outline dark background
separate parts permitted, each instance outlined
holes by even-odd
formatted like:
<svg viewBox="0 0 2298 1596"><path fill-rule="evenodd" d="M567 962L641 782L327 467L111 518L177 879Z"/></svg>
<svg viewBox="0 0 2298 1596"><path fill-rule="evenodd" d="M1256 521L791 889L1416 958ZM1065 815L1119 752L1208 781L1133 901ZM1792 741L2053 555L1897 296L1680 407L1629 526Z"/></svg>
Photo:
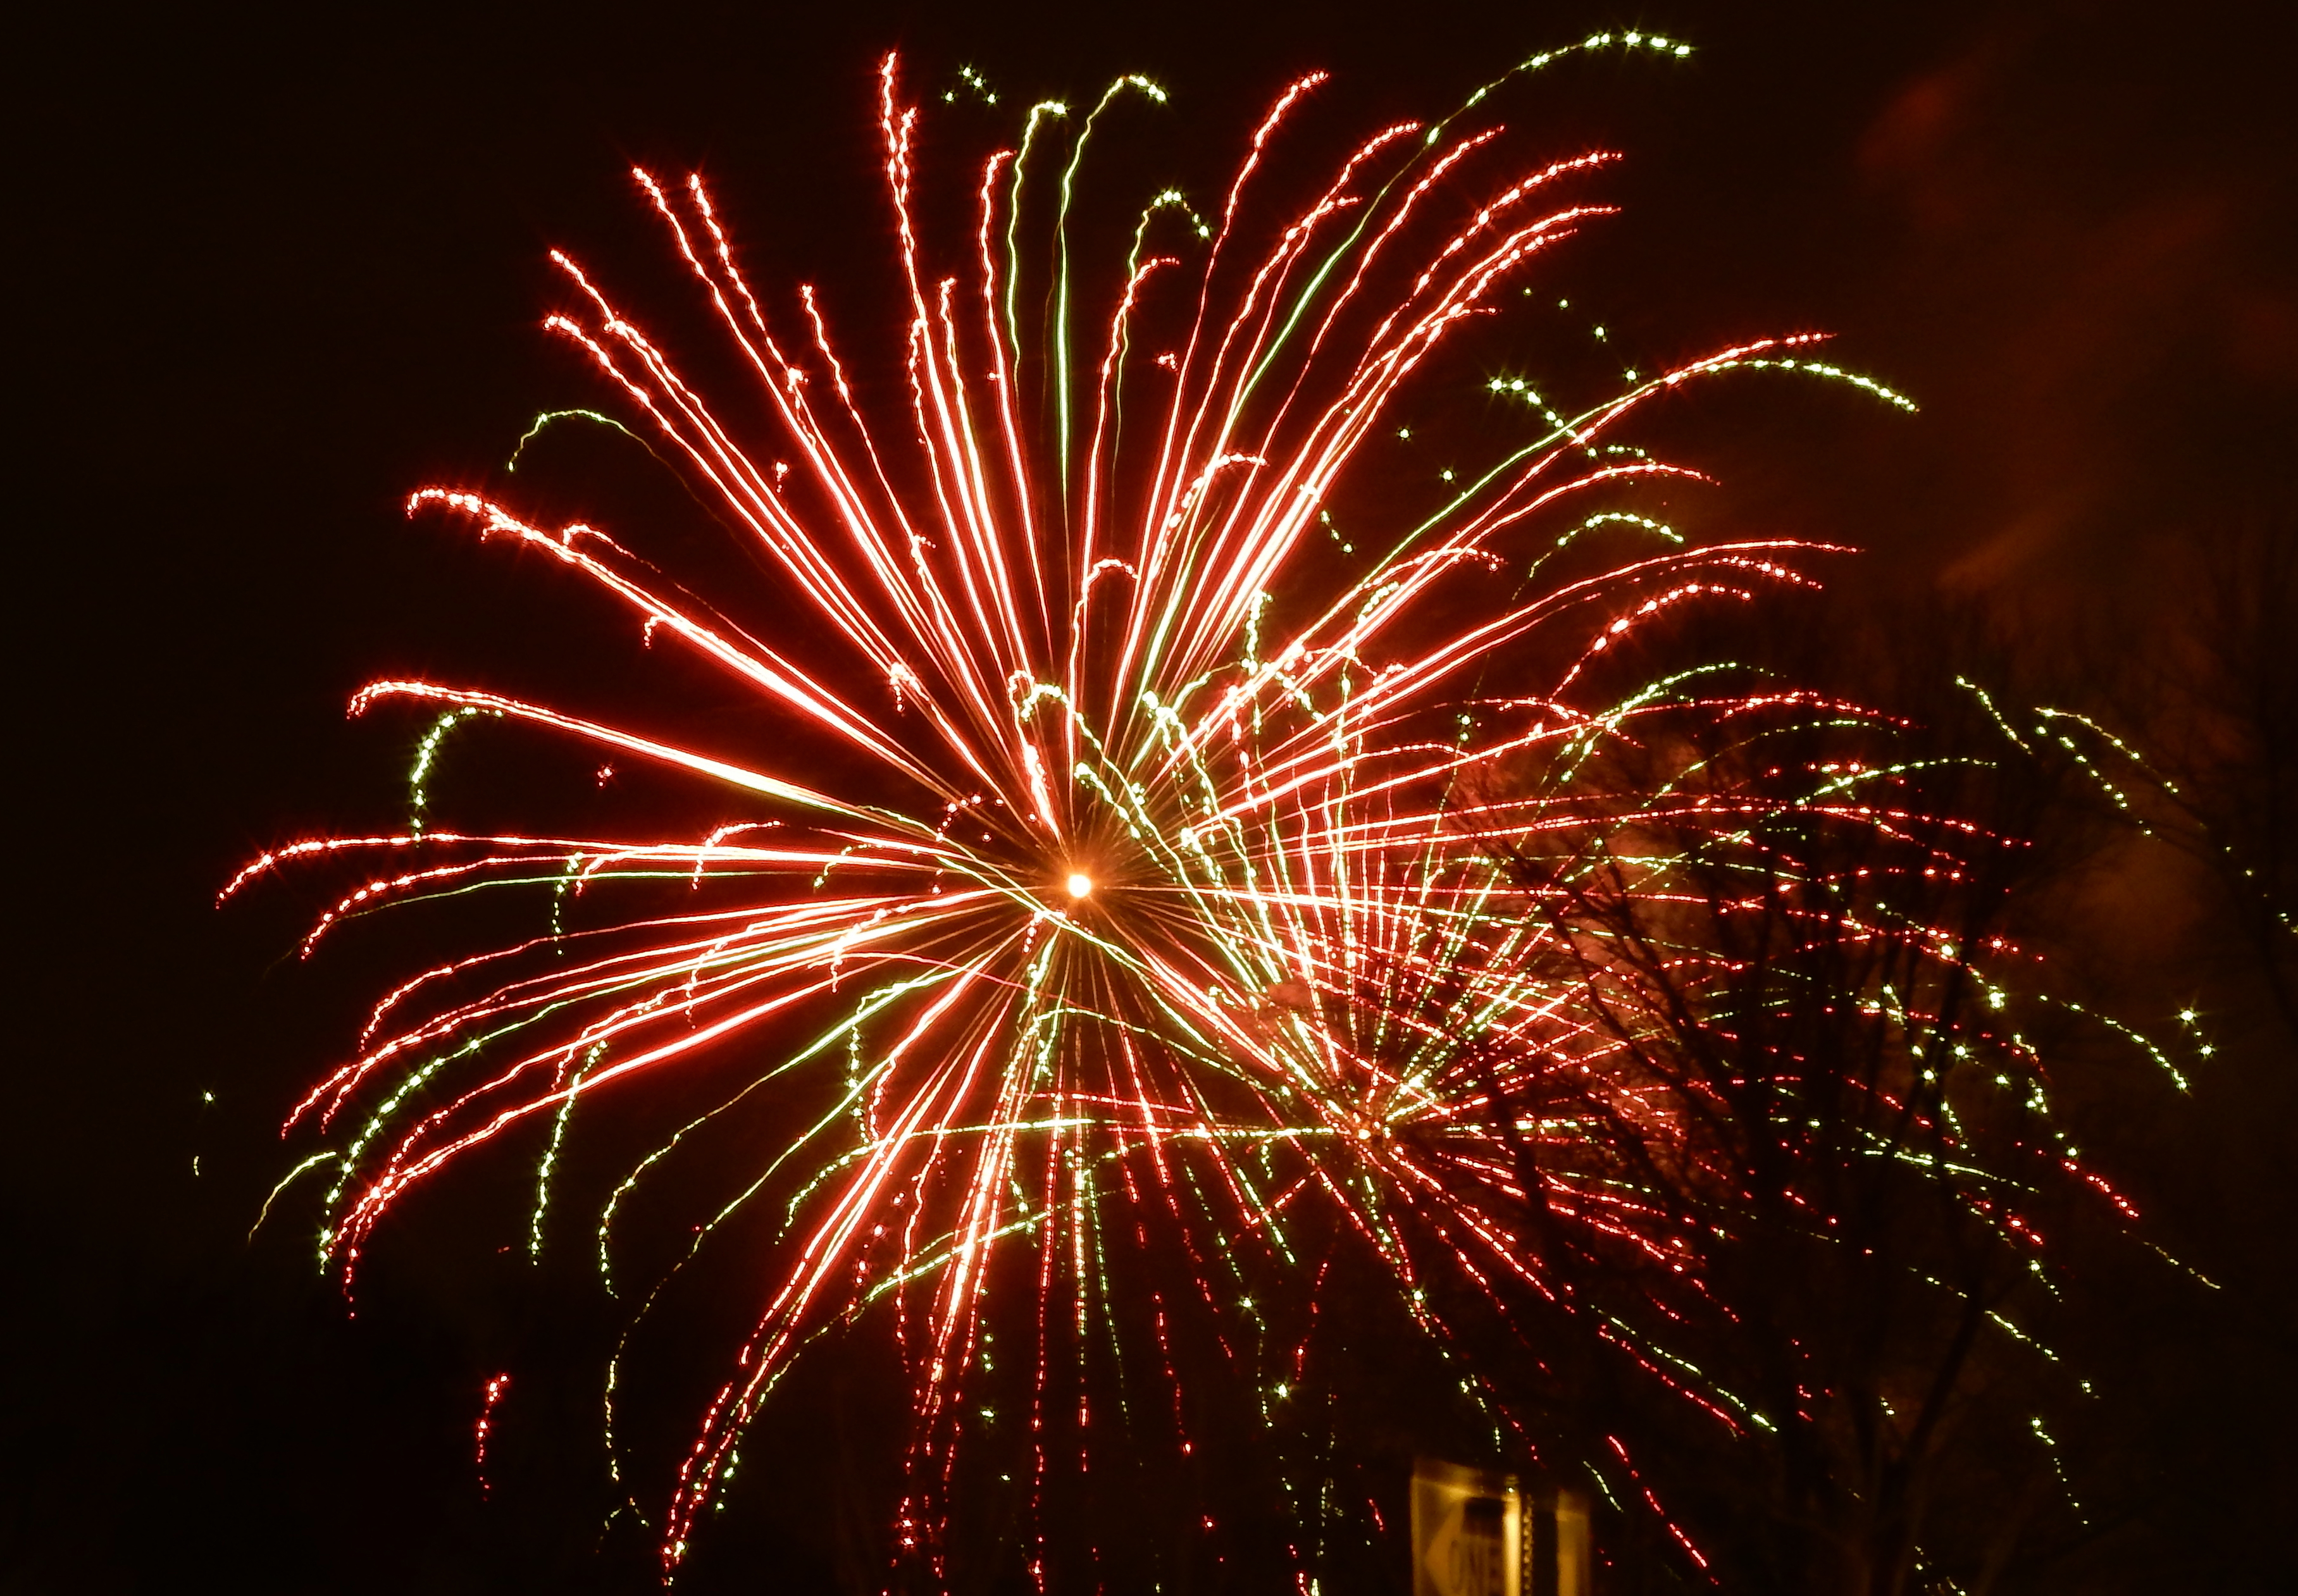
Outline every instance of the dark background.
<svg viewBox="0 0 2298 1596"><path fill-rule="evenodd" d="M889 45L927 95L971 63L1016 107L1139 70L1174 91L1170 109L1131 123L1199 196L1211 194L1269 98L1301 69L1332 68L1336 129L1435 111L1528 51L1606 26L1644 26L1699 45L1688 63L1602 59L1566 70L1543 108L1557 153L1608 143L1631 158L1601 188L1629 211L1573 248L1575 293L1627 351L1654 364L1755 332L1835 330L1837 357L1917 397L1916 418L1783 384L1718 392L1677 435L1730 483L1709 524L1859 543L1870 581L1981 594L2047 655L2103 628L2150 648L2149 609L2205 528L2286 513L2298 403L2289 31L2280 5L1859 4L1159 4L1121 9L856 4L89 12L12 42L16 147L12 525L18 975L3 1086L0 1586L53 1592L172 1588L204 1571L249 1589L569 1589L602 1573L550 1485L584 1441L593 1349L517 1286L402 1250L352 1321L288 1235L244 1238L283 1162L272 1128L354 1025L374 963L296 965L293 940L318 903L290 883L218 913L214 889L263 847L308 831L389 825L400 812L410 725L344 722L343 701L368 678L423 670L508 688L582 679L595 616L528 565L398 513L407 490L494 471L536 410L604 397L539 330L550 246L620 264L657 258L625 168L703 169L765 269L833 283L878 269L889 231L873 163L872 70ZM2228 1285L2213 1298L2128 1304L2129 1444L2154 1471L2132 1567L2195 1558L2202 1588L2266 1568L2290 1498L2289 1250L2291 1060L2268 1035L2128 1136L2124 1170L2167 1244ZM2181 915L2139 894L2127 1001L2150 1024L2207 982ZM499 1501L482 1505L468 1454L479 1387L511 1349L544 1370L505 1401ZM726 1540L795 1589L825 1573L764 1507Z"/></svg>

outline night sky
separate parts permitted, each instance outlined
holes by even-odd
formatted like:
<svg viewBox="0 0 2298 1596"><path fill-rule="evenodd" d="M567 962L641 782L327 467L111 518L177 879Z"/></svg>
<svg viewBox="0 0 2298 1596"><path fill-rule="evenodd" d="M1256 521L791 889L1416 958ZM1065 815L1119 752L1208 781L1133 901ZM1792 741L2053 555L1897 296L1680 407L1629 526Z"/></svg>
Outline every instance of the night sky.
<svg viewBox="0 0 2298 1596"><path fill-rule="evenodd" d="M482 1508L468 1462L477 1384L509 1350L591 1366L516 1279L426 1260L424 1220L351 1323L296 1240L245 1236L282 1163L274 1131L286 1104L349 1038L377 966L293 959L317 896L286 882L219 913L211 896L241 862L293 835L391 825L401 811L412 721L345 722L344 700L369 678L429 672L508 689L623 690L597 612L530 566L398 510L409 489L493 474L535 412L604 397L537 321L558 300L544 253L563 245L647 294L672 285L625 170L704 170L769 281L869 279L888 243L870 97L878 55L897 46L926 94L971 64L1016 103L1145 71L1174 96L1131 136L1200 194L1215 187L1268 99L1302 69L1333 70L1334 129L1436 110L1530 50L1609 25L1658 29L1699 46L1688 63L1600 60L1560 75L1545 107L1556 153L1607 144L1629 158L1601 186L1626 212L1570 246L1572 294L1653 364L1757 333L1831 330L1833 357L1916 398L1916 417L1790 383L1721 385L1668 427L1671 447L1725 480L1699 525L1858 544L1863 583L1971 596L2008 617L2046 669L2079 674L2102 635L2129 652L2168 646L2152 605L2209 527L2290 520L2298 409L2298 242L2288 20L2277 4L1459 4L896 5L857 0L803 10L782 4L86 14L14 38L18 165L14 471L19 931L0 1190L8 1302L0 1348L0 1590L154 1591L207 1572L251 1590L647 1589L641 1570L595 1563L553 1498L551 1447L583 1445L584 1413L505 1408L525 1494ZM2160 1485L2084 1588L2195 1568L2194 1589L2233 1589L2267 1567L2293 1499L2290 1251L2298 1063L2268 1028L2237 1043L2190 1100L2129 1106L2123 1165L2164 1243L2226 1285L2215 1297L2135 1302L2105 1336L2139 1369L2128 1444L2153 1453ZM2128 935L2120 993L2144 1020L2213 988L2195 911L2171 888L2137 880L2099 889ZM815 1543L768 1512L737 1528L706 1588L831 1589Z"/></svg>

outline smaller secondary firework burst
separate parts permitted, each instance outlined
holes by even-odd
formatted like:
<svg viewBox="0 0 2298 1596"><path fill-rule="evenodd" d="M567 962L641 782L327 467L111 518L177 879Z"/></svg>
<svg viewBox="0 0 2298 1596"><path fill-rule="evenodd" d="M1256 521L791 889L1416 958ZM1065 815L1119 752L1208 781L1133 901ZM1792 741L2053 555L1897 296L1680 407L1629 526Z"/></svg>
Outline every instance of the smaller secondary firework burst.
<svg viewBox="0 0 2298 1596"><path fill-rule="evenodd" d="M750 1319L665 1489L634 1486L674 1570L756 1413L811 1348L862 1323L886 1326L912 1413L896 1544L948 1578L953 1517L975 1489L1026 1499L1021 1553L1042 1585L1060 1572L1057 1508L1153 1464L1180 1481L1241 1427L1295 1428L1288 1557L1309 1569L1342 1521L1379 1514L1363 1472L1294 1398L1318 1377L1331 1282L1368 1268L1463 1410L1531 1444L1441 1304L1568 1297L1525 1214L1677 1277L1699 1262L1682 1213L1590 1149L1697 1145L1624 1000L1638 972L1604 947L1603 914L1674 901L1662 833L1739 839L1782 804L1653 762L1722 726L1741 740L1858 712L1701 668L1639 680L1621 664L1643 630L1685 607L1802 583L1794 543L1682 544L1636 497L1693 475L1614 439L1635 410L1703 375L1748 366L1841 374L1793 337L1724 350L1567 413L1515 377L1492 379L1518 434L1415 518L1356 509L1404 385L1602 207L1581 196L1605 153L1510 167L1491 85L1450 119L1379 128L1284 211L1256 197L1277 139L1321 79L1292 85L1256 129L1225 195L1202 217L1172 190L1147 201L1118 272L1097 276L1076 200L1100 123L1156 86L1124 78L1083 113L1043 103L975 174L971 227L944 240L919 219L920 123L888 58L878 107L896 232L901 363L864 378L841 357L826 295L760 292L702 181L637 183L752 385L728 409L563 253L570 302L546 324L593 363L630 434L646 440L770 572L773 605L807 617L805 643L738 623L743 594L706 604L645 561L619 528L539 525L475 488L426 488L409 504L553 560L756 698L756 724L709 746L483 689L405 679L366 687L352 708L429 707L406 831L284 846L241 874L328 856L384 862L317 922L304 951L378 907L525 882L552 906L533 935L441 960L383 996L351 1056L294 1108L287 1128L325 1144L296 1170L326 1177L320 1259L350 1286L378 1224L442 1171L500 1146L539 1150L533 1244L586 1109L641 1123L658 1097L677 1115L607 1193L593 1228L609 1276L634 1193L699 1162L713 1201L674 1278L732 1232L769 1237L738 1277ZM691 835L483 835L430 823L421 794L447 738L467 723L526 725L712 793L722 818ZM1623 1319L1606 1332L1726 1425L1747 1414ZM1846 825L1892 826L1889 806L1833 793L1821 806ZM1574 45L1683 54L1672 41L1625 33ZM839 751L836 761L793 761L789 726ZM1588 549L1643 543L1609 569Z"/></svg>

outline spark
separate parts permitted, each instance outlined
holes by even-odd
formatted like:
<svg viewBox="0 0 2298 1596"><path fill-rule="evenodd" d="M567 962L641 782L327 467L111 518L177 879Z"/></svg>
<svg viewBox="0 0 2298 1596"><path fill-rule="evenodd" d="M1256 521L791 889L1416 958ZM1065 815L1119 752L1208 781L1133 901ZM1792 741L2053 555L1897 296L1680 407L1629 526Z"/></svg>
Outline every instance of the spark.
<svg viewBox="0 0 2298 1596"><path fill-rule="evenodd" d="M483 1497L491 1496L491 1484L486 1471L486 1455L497 1407L510 1385L511 1376L502 1372L490 1378L484 1387L480 1415L475 1426L475 1465Z"/></svg>

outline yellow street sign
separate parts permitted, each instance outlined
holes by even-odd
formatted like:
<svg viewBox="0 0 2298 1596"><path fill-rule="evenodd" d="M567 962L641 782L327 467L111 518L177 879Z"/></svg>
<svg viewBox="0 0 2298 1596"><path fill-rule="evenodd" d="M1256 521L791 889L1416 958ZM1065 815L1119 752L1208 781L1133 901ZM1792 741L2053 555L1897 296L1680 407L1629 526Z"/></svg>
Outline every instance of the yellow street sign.
<svg viewBox="0 0 2298 1596"><path fill-rule="evenodd" d="M1532 1492L1517 1476L1475 1469L1423 1458L1415 1461L1410 1500L1414 1596L1588 1596L1592 1560L1588 1498L1572 1490Z"/></svg>
<svg viewBox="0 0 2298 1596"><path fill-rule="evenodd" d="M1415 1596L1525 1596L1525 1542L1522 1495L1513 1476L1488 1473L1429 1460L1416 1460L1410 1498Z"/></svg>

